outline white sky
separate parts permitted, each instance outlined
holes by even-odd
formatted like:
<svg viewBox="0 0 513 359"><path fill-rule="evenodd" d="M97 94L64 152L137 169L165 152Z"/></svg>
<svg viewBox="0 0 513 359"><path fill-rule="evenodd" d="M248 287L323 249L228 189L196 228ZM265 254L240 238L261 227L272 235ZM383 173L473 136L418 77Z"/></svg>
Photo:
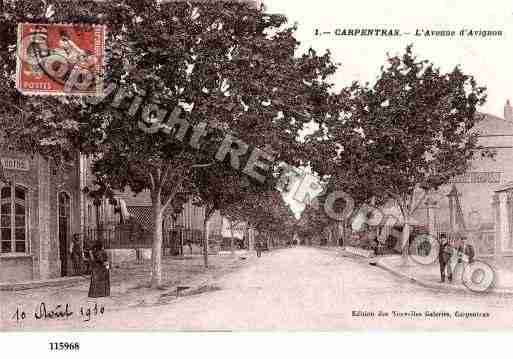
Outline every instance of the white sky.
<svg viewBox="0 0 513 359"><path fill-rule="evenodd" d="M268 12L286 14L290 23L297 22L299 27L296 35L303 48L312 47L318 51L331 50L334 60L342 64L334 81L337 86L343 87L355 80L372 82L376 78L380 66L384 64L387 52L394 54L402 52L409 43L414 43L414 50L420 57L430 59L444 70L449 70L459 63L466 72L474 74L480 84L488 87L488 100L482 110L502 117L505 100L513 97L513 2L500 0L489 1L459 0L453 1L432 0L424 1L400 0L379 1L359 0L355 1L327 0L306 1L292 0L264 0ZM423 38L407 35L396 38L331 36L315 37L314 32L317 27L322 31L333 31L337 28L397 28L404 32L415 33L415 29L454 30L458 33L462 28L484 30L503 30L503 37L463 39L458 36L449 39L437 38Z"/></svg>
<svg viewBox="0 0 513 359"><path fill-rule="evenodd" d="M319 51L330 49L335 62L341 62L341 67L333 81L338 88L348 85L353 81L373 82L378 74L380 66L384 64L387 52L393 55L402 52L408 44L413 43L415 52L419 57L431 60L445 71L450 71L455 65L461 65L464 71L475 76L479 84L488 87L488 99L481 111L503 117L503 109L506 99L513 98L513 1L490 1L458 0L454 1L430 0L426 1L398 0L381 1L359 0L355 1L327 0L306 1L290 0L264 0L268 12L285 14L291 23L298 22L298 29L296 36L304 50L311 47ZM414 34L416 29L453 30L458 34L453 38L425 38L408 35L393 38L373 37L354 37L327 35L317 38L314 34L316 27L321 31L333 31L338 28L391 28ZM459 32L462 28L481 30L503 30L503 37L477 38L459 38ZM286 199L296 213L301 213L303 206L292 199L290 194Z"/></svg>

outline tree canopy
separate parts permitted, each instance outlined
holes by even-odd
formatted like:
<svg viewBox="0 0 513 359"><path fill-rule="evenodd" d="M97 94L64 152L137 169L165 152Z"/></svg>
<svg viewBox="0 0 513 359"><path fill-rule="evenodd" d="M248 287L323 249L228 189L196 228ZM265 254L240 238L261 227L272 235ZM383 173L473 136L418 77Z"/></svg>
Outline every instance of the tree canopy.
<svg viewBox="0 0 513 359"><path fill-rule="evenodd" d="M78 151L91 157L94 174L103 186L113 189L123 189L127 186L134 192L149 190L152 198L154 227L152 286L160 286L161 236L162 214L179 193L196 193L206 203L221 199L209 193L213 186L220 189L225 183L236 186L248 179L247 163L253 161L251 149L259 148L267 162L254 171L266 180L280 161L295 165L305 161L304 144L298 140L300 132L313 117L323 117L331 84L326 80L336 69L328 53L319 56L313 49L297 56L298 42L293 35L297 27L288 25L285 16L265 13L264 9L237 2L174 2L166 3L155 0L124 0L117 2L73 1L22 1L3 1L2 26L5 31L0 41L1 81L7 95L3 100L9 103L1 117L23 119L10 124L10 132L16 134L16 142L9 142L18 149L41 153L54 158ZM107 26L105 81L107 85L105 98L38 97L23 96L13 87L16 59L16 26L18 22L100 24ZM229 152L216 162L220 150L228 137L237 139L228 145Z"/></svg>
<svg viewBox="0 0 513 359"><path fill-rule="evenodd" d="M400 209L406 224L419 203L415 198L415 191L429 192L436 189L467 170L472 160L480 151L477 141L477 134L472 129L482 118L477 109L486 101L486 89L478 85L473 76L465 73L459 66L448 72L443 72L430 61L418 59L413 52L412 46L408 46L402 55L389 57L386 66L382 67L377 80L374 84L356 82L342 91L334 101L336 105L333 112L321 124L320 130L308 138L309 143L319 155L312 162L313 169L330 180L331 191L344 191L352 197L356 206L367 203L372 199L378 205L389 199L393 199ZM408 239L408 224L402 234Z"/></svg>

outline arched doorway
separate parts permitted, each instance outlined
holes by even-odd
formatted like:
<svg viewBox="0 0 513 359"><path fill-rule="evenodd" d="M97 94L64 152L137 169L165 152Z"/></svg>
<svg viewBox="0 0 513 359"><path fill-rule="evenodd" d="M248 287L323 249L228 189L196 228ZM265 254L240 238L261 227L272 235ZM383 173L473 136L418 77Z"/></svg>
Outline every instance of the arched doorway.
<svg viewBox="0 0 513 359"><path fill-rule="evenodd" d="M58 223L59 243L59 247L61 266L61 276L66 276L69 274L68 267L69 267L68 263L69 257L68 259L70 243L69 241L71 220L70 215L70 209L71 205L70 196L64 192L60 192L58 198Z"/></svg>

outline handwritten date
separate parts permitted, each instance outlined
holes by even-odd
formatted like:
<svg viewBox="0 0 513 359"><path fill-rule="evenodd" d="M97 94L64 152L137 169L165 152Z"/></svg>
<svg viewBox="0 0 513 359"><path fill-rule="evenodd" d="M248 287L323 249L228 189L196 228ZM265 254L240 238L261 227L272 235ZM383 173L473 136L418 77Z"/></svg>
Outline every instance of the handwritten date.
<svg viewBox="0 0 513 359"><path fill-rule="evenodd" d="M87 322L94 318L103 316L105 311L105 307L96 303L92 306L81 306L77 312L72 311L71 304L59 304L54 307L49 307L45 302L41 302L36 308L32 317L36 320L47 320L68 319L76 315L81 317L83 321ZM27 313L20 307L18 307L10 319L15 320L18 322L23 321L27 319Z"/></svg>

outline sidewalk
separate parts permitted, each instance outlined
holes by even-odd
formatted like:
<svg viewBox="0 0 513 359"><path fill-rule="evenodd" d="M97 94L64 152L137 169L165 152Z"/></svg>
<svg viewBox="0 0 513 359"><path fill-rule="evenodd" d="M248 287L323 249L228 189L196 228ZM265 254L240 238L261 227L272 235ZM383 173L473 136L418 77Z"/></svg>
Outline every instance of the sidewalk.
<svg viewBox="0 0 513 359"><path fill-rule="evenodd" d="M148 287L150 276L150 262L138 263L129 263L111 270L111 296L107 298L88 299L89 276L79 277L79 284L75 281L65 282L61 285L43 286L31 289L10 291L0 291L1 305L0 321L9 320L19 307L32 315L43 302L48 310L54 310L59 304L63 309L67 304L76 312L83 308L92 307L96 304L104 306L106 311L116 311L132 307L152 305L170 301L180 296L192 295L216 289L210 284L224 274L229 273L255 260L255 255L251 253L237 253L233 255L215 256L209 256L209 266L206 270L203 265L203 258L199 256L171 257L163 259L162 272L162 289L152 289Z"/></svg>
<svg viewBox="0 0 513 359"><path fill-rule="evenodd" d="M448 283L447 278L445 283L440 283L440 269L438 261L433 264L428 265L420 264L413 255L405 266L402 257L398 255L378 258L375 263L378 267L382 268L400 277L416 283L422 286L434 289L449 291L464 291L469 293L473 292L462 283L462 266L453 274L453 283ZM507 266L492 260L482 260L492 268L495 274L495 281L493 286L484 293L492 293L513 295L513 266Z"/></svg>

